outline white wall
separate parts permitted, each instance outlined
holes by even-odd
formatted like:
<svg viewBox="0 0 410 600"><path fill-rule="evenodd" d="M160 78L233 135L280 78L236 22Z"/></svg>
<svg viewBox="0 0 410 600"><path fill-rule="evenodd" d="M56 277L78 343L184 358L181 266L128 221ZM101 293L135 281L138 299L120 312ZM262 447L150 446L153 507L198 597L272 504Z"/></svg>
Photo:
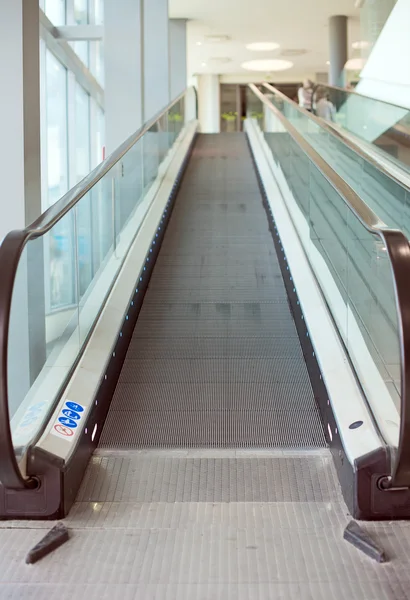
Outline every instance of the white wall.
<svg viewBox="0 0 410 600"><path fill-rule="evenodd" d="M163 109L170 102L169 56L169 33L168 0L144 0L143 17L144 30L143 43L143 70L144 74L143 93L143 113L145 122Z"/></svg>

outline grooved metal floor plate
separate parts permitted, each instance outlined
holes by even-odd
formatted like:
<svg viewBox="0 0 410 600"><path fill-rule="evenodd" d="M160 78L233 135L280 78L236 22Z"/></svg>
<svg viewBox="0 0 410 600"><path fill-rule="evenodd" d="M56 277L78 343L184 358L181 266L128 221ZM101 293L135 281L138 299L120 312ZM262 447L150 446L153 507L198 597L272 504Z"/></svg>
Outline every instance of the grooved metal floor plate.
<svg viewBox="0 0 410 600"><path fill-rule="evenodd" d="M182 600L405 600L410 598L410 522L362 523L363 527L385 550L389 562L379 565L343 540L343 530L350 519L342 499L330 452L326 448L307 451L203 450L99 451L90 463L76 502L65 523L71 533L69 542L33 566L23 564L26 553L54 524L49 522L0 522L0 599L24 600Z"/></svg>
<svg viewBox="0 0 410 600"><path fill-rule="evenodd" d="M184 178L150 283L100 441L100 447L117 449L218 447L223 448L275 447L308 448L325 446L324 435L290 308L245 135L200 135Z"/></svg>

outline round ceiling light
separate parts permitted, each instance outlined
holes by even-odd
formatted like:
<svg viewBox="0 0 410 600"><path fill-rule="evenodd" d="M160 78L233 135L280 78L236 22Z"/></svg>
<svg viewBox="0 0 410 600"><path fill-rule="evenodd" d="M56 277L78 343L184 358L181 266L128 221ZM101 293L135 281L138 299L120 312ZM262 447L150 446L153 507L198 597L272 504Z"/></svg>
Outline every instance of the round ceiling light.
<svg viewBox="0 0 410 600"><path fill-rule="evenodd" d="M371 44L367 41L357 41L352 43L352 48L355 49L364 49L369 47L370 45Z"/></svg>
<svg viewBox="0 0 410 600"><path fill-rule="evenodd" d="M265 60L254 60L245 62L242 64L242 68L252 71L262 71L266 72L277 71L281 71L289 69L294 66L291 61L275 59L267 59Z"/></svg>
<svg viewBox="0 0 410 600"><path fill-rule="evenodd" d="M253 51L272 51L277 49L281 46L277 43L271 42L254 42L256 43L251 43L246 45L246 49Z"/></svg>
<svg viewBox="0 0 410 600"><path fill-rule="evenodd" d="M366 62L365 59L361 58L352 58L347 61L344 68L349 71L359 71L363 69Z"/></svg>

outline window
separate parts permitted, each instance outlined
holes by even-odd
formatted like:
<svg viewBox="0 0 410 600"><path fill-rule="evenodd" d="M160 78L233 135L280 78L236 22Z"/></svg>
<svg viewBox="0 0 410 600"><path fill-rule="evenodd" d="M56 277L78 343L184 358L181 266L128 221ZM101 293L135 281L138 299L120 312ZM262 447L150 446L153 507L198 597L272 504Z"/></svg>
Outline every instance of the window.
<svg viewBox="0 0 410 600"><path fill-rule="evenodd" d="M89 16L89 11L88 0L74 0L73 11L73 24L80 25L86 25L90 23ZM74 50L85 65L89 68L90 62L90 46L89 42L85 41L76 41L71 44Z"/></svg>
<svg viewBox="0 0 410 600"><path fill-rule="evenodd" d="M46 116L46 124L47 184L48 205L54 204L68 189L68 164L67 131L67 71L48 49L46 55Z"/></svg>
<svg viewBox="0 0 410 600"><path fill-rule="evenodd" d="M57 26L66 24L66 0L43 0L40 4L42 9L44 4L44 11L46 15L53 24Z"/></svg>
<svg viewBox="0 0 410 600"><path fill-rule="evenodd" d="M94 11L93 20L96 25L102 25L104 21L104 11L103 0L94 0Z"/></svg>
<svg viewBox="0 0 410 600"><path fill-rule="evenodd" d="M104 88L104 49L102 41L89 42L90 46L90 53L91 57L90 66L90 70L100 85Z"/></svg>
<svg viewBox="0 0 410 600"><path fill-rule="evenodd" d="M93 168L100 164L104 158L105 132L105 119L103 110L102 110L93 99L91 102L92 111L94 122L94 130L92 142L92 163L91 167Z"/></svg>
<svg viewBox="0 0 410 600"><path fill-rule="evenodd" d="M90 97L78 83L76 84L75 105L75 142L76 164L76 180L79 181L89 174L91 167L90 121ZM88 194L80 200L77 206L77 241L79 268L79 289L80 297L83 296L91 282L92 278L92 256L91 195Z"/></svg>
<svg viewBox="0 0 410 600"><path fill-rule="evenodd" d="M90 140L90 97L77 82L75 97L75 136L76 140L75 144L76 156L76 181L78 182L87 175L91 171L90 162L91 147Z"/></svg>

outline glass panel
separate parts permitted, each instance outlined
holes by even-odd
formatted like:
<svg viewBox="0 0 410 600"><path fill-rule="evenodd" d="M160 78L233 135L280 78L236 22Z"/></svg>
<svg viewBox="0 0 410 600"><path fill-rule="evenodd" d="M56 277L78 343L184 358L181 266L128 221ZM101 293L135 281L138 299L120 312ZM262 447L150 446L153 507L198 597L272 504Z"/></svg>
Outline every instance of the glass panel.
<svg viewBox="0 0 410 600"><path fill-rule="evenodd" d="M184 102L179 102L172 110L172 131L168 130L169 114L154 125L126 154L47 234L27 244L20 261L13 292L8 355L8 385L12 434L16 452L20 456L49 416L92 329L155 196L151 187L157 182L160 163L169 152L172 141L181 130L184 119ZM89 98L82 88L77 85L76 96L76 166L78 180L90 169ZM97 141L101 146L101 126Z"/></svg>
<svg viewBox="0 0 410 600"><path fill-rule="evenodd" d="M74 229L73 222L73 214L67 215L56 224L51 232L45 236L45 256L46 272L50 279L49 291L50 305L50 310L56 310L74 304L76 300L74 260L73 233Z"/></svg>
<svg viewBox="0 0 410 600"><path fill-rule="evenodd" d="M169 112L167 116L168 122L168 128L170 145L172 145L182 129L184 125L185 119L185 105L182 99L175 104Z"/></svg>
<svg viewBox="0 0 410 600"><path fill-rule="evenodd" d="M273 163L276 167L275 177L314 274L318 282L376 419L391 447L397 447L400 404L400 352L395 290L390 261L382 237L365 228L339 193L289 134L274 112L267 108L265 112L263 137L272 154ZM325 146L327 134L292 106L284 103L281 98L274 98L275 105L312 144ZM339 163L332 155L332 148L328 148L325 158L341 168L346 179L349 166L338 155ZM248 96L248 115L261 111L261 100ZM361 185L370 193L363 165L359 165L362 180ZM403 205L407 206L407 198L403 197Z"/></svg>
<svg viewBox="0 0 410 600"><path fill-rule="evenodd" d="M28 243L20 260L13 292L10 325L10 336L8 360L8 386L13 442L18 454L23 452L45 419L65 381L79 350L78 321L78 307L75 296L70 296L70 303L66 302L68 294L72 294L72 288L69 282L76 269L76 255L71 251L72 245L64 243L67 239L72 240L74 233L73 214L68 214L44 237ZM55 309L50 312L46 307L47 293L51 295ZM57 308L60 303L66 304L62 309Z"/></svg>
<svg viewBox="0 0 410 600"><path fill-rule="evenodd" d="M154 124L147 132L142 139L143 167L143 184L144 190L149 189L157 177L160 157L160 143L161 133L159 129L159 124Z"/></svg>
<svg viewBox="0 0 410 600"><path fill-rule="evenodd" d="M410 237L410 216L406 209L406 191L404 187L386 175L351 149L341 140L321 126L320 122L313 121L309 116L302 113L294 104L285 102L280 97L273 94L267 94L268 98L284 115L297 130L325 160L350 186L378 216L388 227L402 229L406 235Z"/></svg>
<svg viewBox="0 0 410 600"><path fill-rule="evenodd" d="M349 236L348 293L349 300L348 319L348 335L347 346L367 396L372 399L389 394L396 409L400 412L400 387L401 383L400 364L400 353L397 312L390 263L383 240L370 233L360 224L355 216L349 210Z"/></svg>
<svg viewBox="0 0 410 600"><path fill-rule="evenodd" d="M408 145L408 141L410 134L410 111L406 109L355 93L350 93L346 90L329 88L325 86L321 86L325 92L336 111L335 118L337 125L358 137L373 149L378 151L387 158L396 162L403 168L410 170L410 151Z"/></svg>
<svg viewBox="0 0 410 600"><path fill-rule="evenodd" d="M47 162L48 184L48 204L52 206L68 189L68 159L67 136L67 71L55 57L47 50L46 57L46 111L47 133Z"/></svg>
<svg viewBox="0 0 410 600"><path fill-rule="evenodd" d="M88 288L92 278L93 267L92 262L92 250L90 242L91 216L90 194L87 194L80 202L77 207L76 218L78 261L78 282L80 298L82 298ZM79 84L76 84L76 169L77 181L83 179L90 171L90 155L91 151L90 140L90 97Z"/></svg>
<svg viewBox="0 0 410 600"><path fill-rule="evenodd" d="M88 0L74 0L74 24L81 25L85 25L89 23L89 13ZM70 43L74 50L82 61L87 67L90 65L90 58L89 53L90 49L88 41L77 41Z"/></svg>

